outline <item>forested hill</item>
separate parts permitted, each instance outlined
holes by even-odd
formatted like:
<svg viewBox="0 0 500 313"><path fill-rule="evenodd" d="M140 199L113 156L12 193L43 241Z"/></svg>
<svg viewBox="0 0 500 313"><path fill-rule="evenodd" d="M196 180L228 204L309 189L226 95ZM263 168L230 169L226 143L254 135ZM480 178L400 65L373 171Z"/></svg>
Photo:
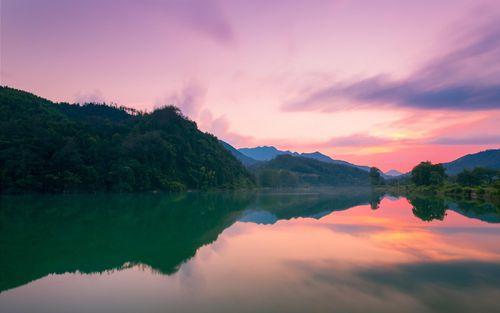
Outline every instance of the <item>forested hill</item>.
<svg viewBox="0 0 500 313"><path fill-rule="evenodd" d="M185 118L177 108L169 106L145 114L126 109L102 104L71 105L66 103L57 104L29 93L7 87L0 87L0 193L35 192L75 192L114 191L119 192L157 190L172 190L214 188L239 188L253 185L253 179L241 164L220 145L216 137L199 131L195 123Z"/></svg>
<svg viewBox="0 0 500 313"><path fill-rule="evenodd" d="M251 169L255 172L259 185L266 187L284 187L307 186L366 186L370 184L369 172L348 165L328 163L308 158L283 154L265 163L256 165L256 167Z"/></svg>
<svg viewBox="0 0 500 313"><path fill-rule="evenodd" d="M500 170L500 149L491 149L472 154L468 154L453 161L443 164L446 170L446 173L450 175L455 175L464 170L472 170L475 168L479 167L491 169Z"/></svg>

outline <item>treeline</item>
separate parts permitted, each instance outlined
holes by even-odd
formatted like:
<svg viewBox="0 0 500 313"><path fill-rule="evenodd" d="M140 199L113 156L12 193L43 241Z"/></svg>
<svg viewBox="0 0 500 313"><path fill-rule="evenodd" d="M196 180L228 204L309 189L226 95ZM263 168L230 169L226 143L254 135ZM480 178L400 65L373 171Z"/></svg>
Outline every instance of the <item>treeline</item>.
<svg viewBox="0 0 500 313"><path fill-rule="evenodd" d="M237 160L220 145L216 137L198 130L196 124L185 117L176 107L167 106L149 113L133 111L121 107L93 103L82 105L63 103L57 104L29 93L6 87L0 87L0 193L51 192L49 193L110 191L117 192L219 188L236 188L254 186L253 178Z"/></svg>
<svg viewBox="0 0 500 313"><path fill-rule="evenodd" d="M456 175L452 175L448 176L445 169L442 164L433 164L427 160L414 167L410 173L410 178L412 183L418 186L438 186L446 183L451 184L456 184L463 187L478 187L482 186L484 187L495 186L500 188L500 171L493 169L477 167L472 170L464 169Z"/></svg>
<svg viewBox="0 0 500 313"><path fill-rule="evenodd" d="M410 192L417 191L429 191L445 195L469 198L489 198L497 203L500 197L500 170L478 167L471 170L465 169L455 175L447 175L443 164L434 164L428 161L421 163L414 167L410 173L397 178L386 180L383 184L394 187L402 188Z"/></svg>

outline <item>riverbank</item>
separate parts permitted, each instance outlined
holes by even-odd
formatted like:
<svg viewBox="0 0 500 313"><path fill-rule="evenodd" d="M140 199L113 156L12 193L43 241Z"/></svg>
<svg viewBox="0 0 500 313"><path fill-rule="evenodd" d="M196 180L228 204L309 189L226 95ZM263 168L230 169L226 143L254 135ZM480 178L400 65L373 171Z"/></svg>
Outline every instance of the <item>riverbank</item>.
<svg viewBox="0 0 500 313"><path fill-rule="evenodd" d="M413 184L397 185L389 185L375 186L374 190L378 192L383 192L391 194L407 196L431 195L448 198L455 200L465 200L489 202L500 207L500 187L496 186L479 186L467 187L456 184L449 183L445 183L437 186L417 186Z"/></svg>

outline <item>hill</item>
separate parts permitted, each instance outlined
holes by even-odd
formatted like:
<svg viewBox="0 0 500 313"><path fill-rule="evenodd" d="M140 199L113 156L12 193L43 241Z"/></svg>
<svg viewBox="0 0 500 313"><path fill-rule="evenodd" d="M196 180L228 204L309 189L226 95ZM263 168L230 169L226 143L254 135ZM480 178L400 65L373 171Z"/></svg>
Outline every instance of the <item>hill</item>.
<svg viewBox="0 0 500 313"><path fill-rule="evenodd" d="M471 170L477 167L487 168L500 170L500 149L492 149L483 151L473 154L469 154L459 158L453 161L442 164L445 168L448 175L455 175L461 172L465 169Z"/></svg>
<svg viewBox="0 0 500 313"><path fill-rule="evenodd" d="M171 190L217 188L233 188L253 185L253 179L241 164L221 146L215 136L199 131L195 123L184 117L176 107L168 106L149 113L142 113L129 109L101 104L72 105L65 103L57 104L29 93L6 87L0 87L0 193L39 192L79 192L112 191L119 192L157 190Z"/></svg>
<svg viewBox="0 0 500 313"><path fill-rule="evenodd" d="M269 161L259 165L254 169L259 185L266 187L283 187L306 186L338 186L361 185L369 185L370 183L368 172L346 165L328 163L312 159L297 156L285 155L281 155Z"/></svg>

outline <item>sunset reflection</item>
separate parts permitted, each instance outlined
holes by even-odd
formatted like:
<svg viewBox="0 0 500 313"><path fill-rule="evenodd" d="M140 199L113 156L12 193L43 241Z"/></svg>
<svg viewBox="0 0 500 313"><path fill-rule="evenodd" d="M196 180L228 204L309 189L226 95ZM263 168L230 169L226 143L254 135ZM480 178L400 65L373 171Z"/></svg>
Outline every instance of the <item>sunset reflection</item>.
<svg viewBox="0 0 500 313"><path fill-rule="evenodd" d="M421 220L415 213L422 214L422 208L413 208L411 199L384 197L376 211L368 204L370 197L357 194L354 199L340 195L321 196L312 194L290 195L260 195L250 203L226 199L240 205L240 209L212 218L215 224L206 229L198 227L202 239L191 238L194 229L180 228L167 232L187 242L196 242L194 256L183 259L175 255L185 252L176 251L176 241L168 241L147 262L127 262L120 267L91 271L82 270L57 272L1 293L0 304L11 312L62 312L60 308L71 306L78 312L86 312L107 305L125 312L134 312L139 309L152 312L199 312L211 312L215 304L224 304L218 307L219 312L284 312L364 312L368 311L393 312L492 312L499 307L495 301L500 295L500 246L500 224L486 222L491 218L496 219L495 213L468 217L454 204L443 203L447 209L429 221ZM189 221L205 221L213 211L199 211L200 206L192 205L193 211L182 211ZM163 212L154 220L148 216L157 210L136 211L135 218L161 222ZM166 260L182 259L169 273L161 270ZM360 199L364 204L345 207L340 203L358 203ZM146 246L155 244L148 239L140 244ZM225 228L217 226L232 219ZM134 236L146 234L149 230L143 230ZM214 229L221 229L217 236ZM114 232L122 233L119 227Z"/></svg>

